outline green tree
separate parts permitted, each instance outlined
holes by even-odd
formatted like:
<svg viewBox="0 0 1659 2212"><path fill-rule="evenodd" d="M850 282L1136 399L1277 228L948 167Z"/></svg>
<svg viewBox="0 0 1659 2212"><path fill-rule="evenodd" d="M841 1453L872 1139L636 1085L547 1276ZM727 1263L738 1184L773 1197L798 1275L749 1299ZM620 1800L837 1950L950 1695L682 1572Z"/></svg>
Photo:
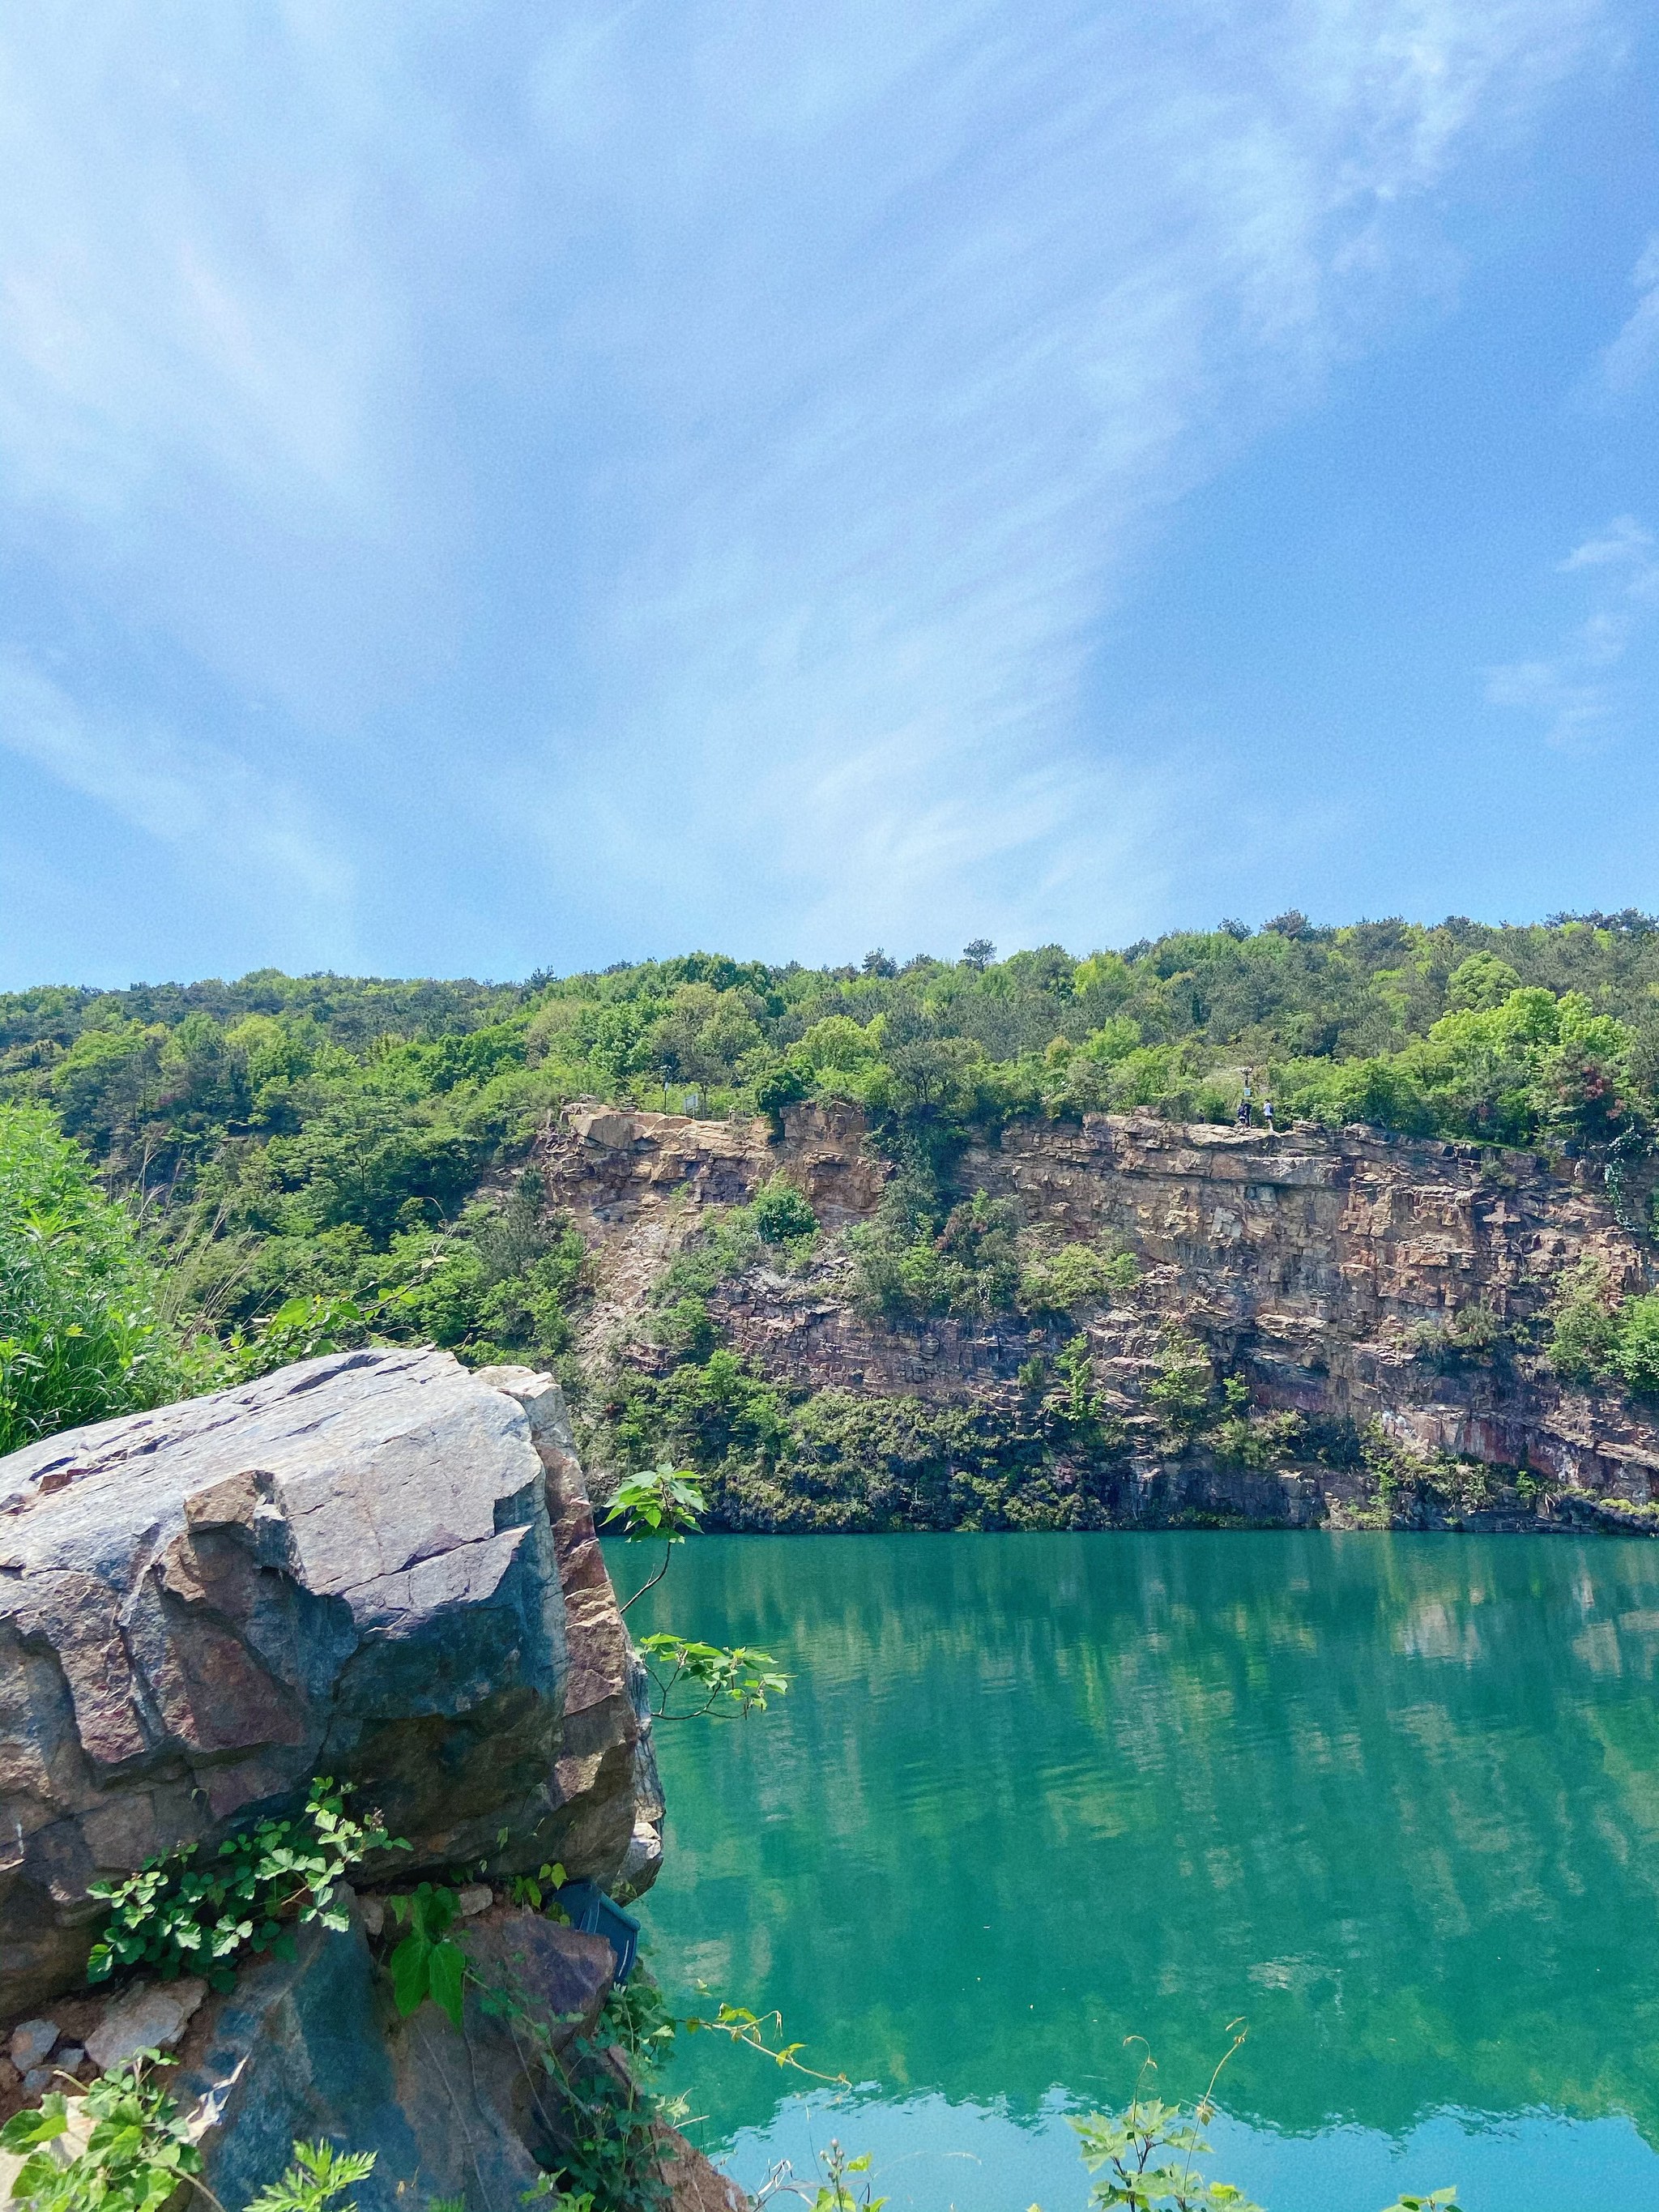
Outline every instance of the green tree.
<svg viewBox="0 0 1659 2212"><path fill-rule="evenodd" d="M165 1318L160 1278L127 1208L100 1190L88 1159L43 1109L0 1103L0 1452L10 1451L59 1429L163 1402L188 1387L191 1364L178 1333Z"/></svg>

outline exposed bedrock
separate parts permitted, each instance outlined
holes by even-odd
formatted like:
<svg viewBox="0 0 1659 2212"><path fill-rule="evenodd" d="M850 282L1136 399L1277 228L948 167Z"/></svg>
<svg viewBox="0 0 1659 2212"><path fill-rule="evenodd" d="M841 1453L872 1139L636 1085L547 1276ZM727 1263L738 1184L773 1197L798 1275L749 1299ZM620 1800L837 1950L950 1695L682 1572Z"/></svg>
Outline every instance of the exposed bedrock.
<svg viewBox="0 0 1659 2212"><path fill-rule="evenodd" d="M1132 1297L1038 1326L1018 1315L889 1328L863 1320L849 1303L850 1267L830 1254L801 1277L757 1269L723 1286L709 1301L727 1340L777 1377L811 1388L1012 1407L1021 1364L1085 1329L1097 1381L1133 1416L1168 1322L1194 1332L1261 1406L1362 1426L1375 1419L1406 1445L1531 1471L1547 1484L1640 1504L1659 1496L1659 1424L1616 1390L1564 1384L1539 1354L1565 1271L1587 1258L1622 1292L1650 1287L1657 1255L1642 1229L1654 1167L1632 1171L1617 1207L1597 1164L1302 1124L1279 1133L1101 1115L1076 1124L1018 1122L961 1162L962 1185L1012 1200L1021 1223L1060 1242L1108 1236L1136 1255L1143 1274ZM656 1273L708 1206L742 1200L780 1168L801 1184L830 1228L870 1218L878 1203L886 1170L867 1149L856 1109L792 1108L780 1143L764 1127L572 1108L544 1151L550 1202L569 1209L599 1251L600 1289L587 1346L594 1352L642 1307ZM1433 1333L1473 1306L1490 1315L1498 1341L1486 1357L1436 1354ZM1286 1492L1285 1518L1318 1517L1320 1500ZM1272 1502L1236 1500L1252 1514Z"/></svg>
<svg viewBox="0 0 1659 2212"><path fill-rule="evenodd" d="M0 2020L13 2019L79 1978L96 1917L88 1884L264 1810L293 1810L318 1772L349 1779L413 1850L396 1860L399 1880L484 1856L504 1870L552 1858L611 1887L643 1889L656 1872L660 1801L623 1627L602 1563L561 1392L549 1377L512 1367L470 1375L447 1352L370 1349L306 1361L241 1389L62 1434L0 1461Z"/></svg>

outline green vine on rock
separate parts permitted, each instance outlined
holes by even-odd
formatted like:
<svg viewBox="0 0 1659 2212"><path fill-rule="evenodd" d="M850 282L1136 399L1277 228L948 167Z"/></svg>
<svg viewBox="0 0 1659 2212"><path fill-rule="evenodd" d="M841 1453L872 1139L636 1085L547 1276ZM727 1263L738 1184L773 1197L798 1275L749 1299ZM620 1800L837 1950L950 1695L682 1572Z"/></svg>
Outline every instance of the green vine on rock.
<svg viewBox="0 0 1659 2212"><path fill-rule="evenodd" d="M477 1985L481 2009L501 2021L511 2035L540 2118L556 2148L550 2164L526 2200L567 2212L658 2212L671 2194L663 2171L667 2129L686 2115L685 2100L665 2098L636 2076L654 2068L672 2047L676 2027L651 1976L637 1966L628 1985L610 1990L594 2033L560 2046L550 2021L531 2004L514 1981ZM547 2106L540 2101L544 2083L556 2093Z"/></svg>
<svg viewBox="0 0 1659 2212"><path fill-rule="evenodd" d="M390 1836L375 1814L357 1821L344 1808L351 1785L319 1777L310 1787L304 1812L297 1820L263 1820L226 1838L213 1854L202 1859L196 1844L147 1860L139 1871L118 1881L92 1883L88 1892L107 1904L109 1917L88 1958L88 1979L94 1984L130 1970L147 1967L167 1980L185 1971L203 1975L216 1989L228 1989L238 1954L291 1947L293 1925L313 1922L339 1930L349 1923L337 1890L347 1871L375 1851L410 1847Z"/></svg>
<svg viewBox="0 0 1659 2212"><path fill-rule="evenodd" d="M46 2094L39 2109L21 2110L0 2129L0 2151L24 2157L11 2188L10 2202L32 2212L159 2212L185 2181L198 2183L203 2160L173 2099L146 2075L148 2068L173 2063L152 2050L100 2076L75 2100L76 2121L92 2123L82 2148L71 2150L71 2100L58 2092Z"/></svg>

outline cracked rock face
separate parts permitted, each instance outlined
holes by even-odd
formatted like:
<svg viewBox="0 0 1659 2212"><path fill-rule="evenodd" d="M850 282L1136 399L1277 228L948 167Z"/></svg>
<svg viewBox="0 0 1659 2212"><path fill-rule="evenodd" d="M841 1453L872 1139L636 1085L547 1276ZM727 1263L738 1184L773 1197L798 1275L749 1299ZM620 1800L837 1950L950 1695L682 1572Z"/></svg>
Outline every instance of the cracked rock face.
<svg viewBox="0 0 1659 2212"><path fill-rule="evenodd" d="M550 1379L516 1368L475 1377L446 1352L396 1348L324 1356L232 1391L68 1432L0 1460L0 2019L13 2017L78 1978L97 1914L87 1885L188 1840L214 1840L240 1817L297 1807L312 1775L346 1777L413 1848L398 1869L445 1868L488 1852L495 1864L562 1857L573 1872L614 1881L631 1855L641 1888L635 1781L650 1769L628 1681L628 1649L597 1547L561 1395ZM575 1628L563 1584L581 1592Z"/></svg>
<svg viewBox="0 0 1659 2212"><path fill-rule="evenodd" d="M1547 1485L1638 1506L1659 1500L1659 1417L1612 1387L1563 1381L1540 1354L1565 1275L1586 1261L1620 1294L1652 1288L1659 1269L1644 1223L1659 1181L1659 1159L1633 1165L1621 1202L1600 1162L1301 1124L1279 1131L1168 1123L1151 1115L1088 1115L1079 1124L1018 1121L959 1161L959 1188L1009 1201L1021 1226L1054 1243L1107 1238L1135 1257L1141 1276L1133 1293L1063 1316L937 1316L895 1328L869 1319L853 1303L851 1261L834 1240L803 1273L754 1267L710 1291L708 1305L726 1342L773 1378L799 1388L1013 1413L1022 1401L1021 1367L1086 1334L1097 1384L1127 1419L1156 1485L1125 1480L1116 1510L1126 1522L1195 1503L1271 1520L1322 1520L1345 1480L1308 1468L1294 1482L1182 1465L1158 1443L1146 1401L1165 1323L1196 1335L1220 1369L1247 1382L1255 1407L1382 1430L1412 1449L1529 1471ZM597 1363L620 1355L649 1367L637 1326L664 1267L711 1209L750 1198L769 1175L781 1170L807 1194L828 1229L871 1218L887 1170L866 1143L855 1108L791 1108L782 1142L770 1142L764 1127L572 1107L542 1149L549 1200L580 1223L597 1254L601 1285L583 1349ZM1433 1335L1474 1307L1500 1335L1490 1356L1436 1355Z"/></svg>

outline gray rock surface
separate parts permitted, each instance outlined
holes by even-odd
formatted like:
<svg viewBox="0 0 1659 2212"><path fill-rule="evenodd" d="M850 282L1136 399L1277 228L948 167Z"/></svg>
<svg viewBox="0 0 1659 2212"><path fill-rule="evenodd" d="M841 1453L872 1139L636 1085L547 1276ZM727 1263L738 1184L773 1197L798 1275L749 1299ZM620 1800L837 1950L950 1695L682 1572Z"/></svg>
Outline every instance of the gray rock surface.
<svg viewBox="0 0 1659 2212"><path fill-rule="evenodd" d="M95 2028L88 2036L85 2047L100 2072L108 2070L149 2049L171 2050L177 2045L207 1992L207 1984L198 1978L184 1978L167 1983L141 1983L115 1998Z"/></svg>
<svg viewBox="0 0 1659 2212"><path fill-rule="evenodd" d="M192 2121L209 2185L223 2203L241 2205L279 2175L295 2137L329 2139L377 2155L374 2173L351 2192L362 2212L402 2212L440 2197L464 2197L471 2206L514 2208L536 2181L549 2080L509 2021L489 2014L470 1983L459 2031L430 2002L405 2021L396 2017L379 1982L359 1915L346 1934L307 1929L291 1960L270 1955L242 1971L232 1992L208 2000L169 2087ZM504 1991L544 2027L556 2051L594 2027L610 1984L613 1958L608 1942L508 1906L470 1922L458 1937L482 1984Z"/></svg>
<svg viewBox="0 0 1659 2212"><path fill-rule="evenodd" d="M558 1782L566 1802L586 1808L591 1825L557 1853L571 1874L599 1863L617 1870L605 1885L621 1898L641 1895L653 1883L661 1863L664 1806L646 1702L647 1678L629 1643L597 1538L593 1513L562 1389L551 1378L525 1368L503 1366L478 1370L476 1379L513 1395L523 1404L546 1475L547 1498L559 1562L572 1663Z"/></svg>
<svg viewBox="0 0 1659 2212"><path fill-rule="evenodd" d="M313 1358L238 1389L63 1434L0 1461L0 2021L40 2003L78 1979L97 1913L87 1885L188 1840L213 1841L240 1817L295 1807L316 1772L347 1777L415 1850L397 1862L399 1880L486 1856L505 1871L550 1858L606 1883L655 1872L637 1814L660 1802L629 1685L629 1648L598 1551L580 1468L557 1384L522 1368L471 1376L446 1352L389 1348Z"/></svg>
<svg viewBox="0 0 1659 2212"><path fill-rule="evenodd" d="M10 2062L20 2071L25 2072L39 2065L49 2056L58 2039L59 2031L56 2022L37 2018L21 2022L12 2031L7 2047Z"/></svg>

